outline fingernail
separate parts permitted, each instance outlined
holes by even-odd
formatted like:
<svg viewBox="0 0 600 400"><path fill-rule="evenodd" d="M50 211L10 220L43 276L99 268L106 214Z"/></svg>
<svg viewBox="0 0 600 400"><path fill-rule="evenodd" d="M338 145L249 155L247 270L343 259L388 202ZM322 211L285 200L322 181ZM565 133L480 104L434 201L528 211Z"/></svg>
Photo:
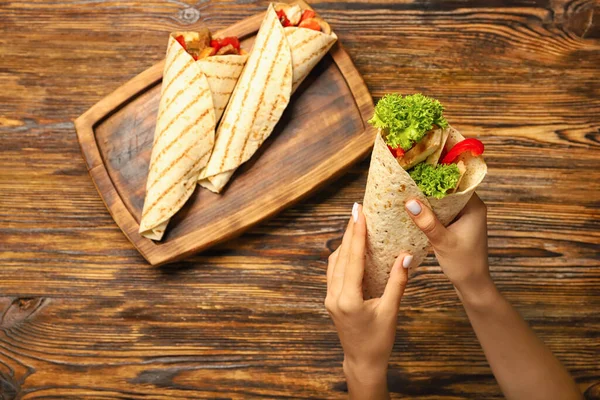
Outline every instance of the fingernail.
<svg viewBox="0 0 600 400"><path fill-rule="evenodd" d="M416 201L415 200L411 200L406 203L406 207L410 213L416 216L417 215L422 211L421 205Z"/></svg>
<svg viewBox="0 0 600 400"><path fill-rule="evenodd" d="M358 208L359 204L355 202L352 209L352 215L354 222L357 222L358 220L359 215L358 214Z"/></svg>
<svg viewBox="0 0 600 400"><path fill-rule="evenodd" d="M413 257L412 255L408 255L404 257L402 264L403 268L408 269L413 259Z"/></svg>

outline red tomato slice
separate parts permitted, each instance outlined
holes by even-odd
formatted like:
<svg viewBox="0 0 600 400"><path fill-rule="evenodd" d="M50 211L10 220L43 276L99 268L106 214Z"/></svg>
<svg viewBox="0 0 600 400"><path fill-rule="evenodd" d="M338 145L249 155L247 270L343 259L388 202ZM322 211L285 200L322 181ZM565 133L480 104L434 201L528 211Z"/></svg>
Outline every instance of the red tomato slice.
<svg viewBox="0 0 600 400"><path fill-rule="evenodd" d="M321 31L321 28L318 22L314 19L310 18L311 19L307 19L300 22L299 27L305 28L317 31Z"/></svg>
<svg viewBox="0 0 600 400"><path fill-rule="evenodd" d="M317 15L316 14L313 10L305 9L307 10L304 10L301 17L301 21L305 21L304 20L313 18Z"/></svg>
<svg viewBox="0 0 600 400"><path fill-rule="evenodd" d="M281 23L283 27L291 26L291 24L284 11L282 10L280 10L276 12L277 16Z"/></svg>
<svg viewBox="0 0 600 400"><path fill-rule="evenodd" d="M240 49L240 43L237 37L233 36L231 37L226 37L222 39L219 40L219 48L224 47L228 45L231 45L238 50Z"/></svg>
<svg viewBox="0 0 600 400"><path fill-rule="evenodd" d="M392 147L388 145L388 148L392 154L395 158L401 158L404 156L405 152L401 147L396 148L392 148Z"/></svg>
<svg viewBox="0 0 600 400"><path fill-rule="evenodd" d="M179 35L175 37L176 41L183 47L183 49L187 50L186 43L184 38L183 35Z"/></svg>

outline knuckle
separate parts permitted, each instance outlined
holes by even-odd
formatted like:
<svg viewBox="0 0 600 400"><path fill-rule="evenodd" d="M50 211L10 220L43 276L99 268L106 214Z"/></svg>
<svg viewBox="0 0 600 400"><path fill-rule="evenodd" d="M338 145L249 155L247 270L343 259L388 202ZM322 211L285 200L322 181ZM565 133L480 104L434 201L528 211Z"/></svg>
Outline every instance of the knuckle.
<svg viewBox="0 0 600 400"><path fill-rule="evenodd" d="M347 315L349 314L353 314L358 308L356 302L346 296L342 296L338 299L337 304L337 309L342 313Z"/></svg>
<svg viewBox="0 0 600 400"><path fill-rule="evenodd" d="M429 215L428 214L421 222L421 227L422 231L426 234L430 234L434 232L435 231L437 226L437 222L433 216Z"/></svg>
<svg viewBox="0 0 600 400"><path fill-rule="evenodd" d="M330 295L327 295L324 302L325 308L326 308L328 312L332 313L334 312L335 304L335 300L334 302Z"/></svg>

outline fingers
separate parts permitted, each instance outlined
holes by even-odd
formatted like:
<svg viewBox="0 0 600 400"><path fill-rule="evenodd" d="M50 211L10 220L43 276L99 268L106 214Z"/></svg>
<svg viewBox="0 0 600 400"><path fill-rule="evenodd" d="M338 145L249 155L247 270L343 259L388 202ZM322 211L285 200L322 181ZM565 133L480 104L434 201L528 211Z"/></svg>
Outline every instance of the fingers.
<svg viewBox="0 0 600 400"><path fill-rule="evenodd" d="M420 202L419 200L414 199L406 202L405 206L409 215L417 226L427 237L434 248L439 248L443 247L447 237L448 237L448 233L446 229L439 221L431 209Z"/></svg>
<svg viewBox="0 0 600 400"><path fill-rule="evenodd" d="M400 302L405 290L408 279L408 269L413 259L412 255L405 253L398 256L392 268L384 293L381 298L381 305L386 308L395 312L397 311L400 305Z"/></svg>
<svg viewBox="0 0 600 400"><path fill-rule="evenodd" d="M367 231L365 218L362 212L362 206L356 203L353 209L353 220L355 221L353 225L353 234L349 254L348 263L345 270L344 282L342 291L353 296L358 296L362 301L362 283L364 272L366 237Z"/></svg>
<svg viewBox="0 0 600 400"><path fill-rule="evenodd" d="M458 229L463 226L469 225L470 226L485 226L487 223L487 208L483 201L479 198L477 194L473 194L457 218L455 222L448 226L448 230L452 231Z"/></svg>
<svg viewBox="0 0 600 400"><path fill-rule="evenodd" d="M343 285L345 270L349 256L353 232L353 228L354 222L352 217L351 217L343 237L342 242L338 250L339 251L332 273L330 289L332 293L336 294L340 293Z"/></svg>

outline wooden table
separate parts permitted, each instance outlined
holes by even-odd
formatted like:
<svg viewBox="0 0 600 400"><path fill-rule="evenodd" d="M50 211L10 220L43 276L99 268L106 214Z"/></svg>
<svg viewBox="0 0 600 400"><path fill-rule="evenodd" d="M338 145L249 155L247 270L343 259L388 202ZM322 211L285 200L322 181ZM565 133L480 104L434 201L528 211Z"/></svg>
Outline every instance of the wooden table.
<svg viewBox="0 0 600 400"><path fill-rule="evenodd" d="M175 1L49 1L1 2L0 16L0 398L142 398L146 399L221 398L340 398L346 389L341 369L342 350L324 307L326 257L338 245L353 202L362 200L369 161L364 161L324 190L237 239L176 265L154 268L146 264L113 221L92 184L80 154L72 120L110 92L163 57L167 31L206 25L215 30L263 10L268 3L248 1L205 2ZM490 173L478 193L489 206L490 261L496 283L572 373L588 399L600 399L600 202L600 6L592 1L466 1L418 0L409 2L318 2L312 4L331 22L376 99L389 92L422 92L437 97L446 105L448 119L466 134L483 136ZM456 295L431 256L409 284L402 306L390 373L390 389L399 397L420 399L501 398L501 394Z"/></svg>

